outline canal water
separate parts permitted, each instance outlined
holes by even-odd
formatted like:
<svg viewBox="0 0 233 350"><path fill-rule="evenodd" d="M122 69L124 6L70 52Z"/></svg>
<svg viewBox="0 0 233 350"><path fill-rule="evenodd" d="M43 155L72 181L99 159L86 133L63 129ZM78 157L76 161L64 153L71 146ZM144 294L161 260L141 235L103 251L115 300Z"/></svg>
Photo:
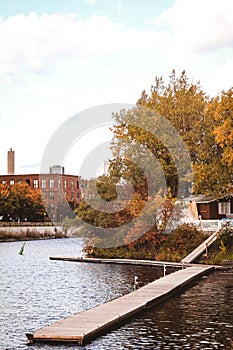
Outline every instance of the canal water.
<svg viewBox="0 0 233 350"><path fill-rule="evenodd" d="M205 277L191 288L160 306L149 310L118 329L95 340L83 347L75 345L28 344L25 334L65 317L133 291L133 281L136 274L141 286L163 276L163 269L155 267L142 267L118 265L92 264L57 261L50 261L48 256L82 256L82 240L76 239L64 239L40 241L28 241L25 246L24 255L17 254L23 242L0 243L0 350L56 350L60 349L65 350L81 349L90 350L135 350L144 349L149 350L164 349L198 349L202 350L213 349L233 350L233 270L217 271Z"/></svg>

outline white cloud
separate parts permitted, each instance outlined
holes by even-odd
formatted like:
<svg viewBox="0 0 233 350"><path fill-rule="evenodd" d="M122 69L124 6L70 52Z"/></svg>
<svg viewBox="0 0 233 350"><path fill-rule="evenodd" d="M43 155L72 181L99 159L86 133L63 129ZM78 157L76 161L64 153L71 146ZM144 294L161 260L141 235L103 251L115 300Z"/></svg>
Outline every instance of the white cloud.
<svg viewBox="0 0 233 350"><path fill-rule="evenodd" d="M213 69L211 73L208 78L208 83L207 83L210 90L216 85L220 85L221 87L218 93L222 92L220 90L226 90L224 91L226 91L232 87L233 87L233 68L232 70L233 64L233 58L227 58L223 64L218 67L218 69Z"/></svg>
<svg viewBox="0 0 233 350"><path fill-rule="evenodd" d="M122 2L118 2L117 5L117 13L120 14L121 14L123 9L123 5Z"/></svg>
<svg viewBox="0 0 233 350"><path fill-rule="evenodd" d="M52 67L62 65L67 61L74 60L82 60L92 55L96 55L100 56L132 51L140 51L154 49L160 50L167 45L168 38L165 32L160 31L127 29L123 25L115 23L111 20L103 16L95 16L85 19L81 19L73 14L66 15L56 14L44 14L40 16L32 12L30 15L26 16L22 14L10 17L0 21L0 74L5 75L12 75L22 73L26 70L41 73L48 71Z"/></svg>
<svg viewBox="0 0 233 350"><path fill-rule="evenodd" d="M233 47L233 0L176 0L174 4L171 8L164 10L162 14L156 19L156 23L165 26L169 26L177 40L188 44L193 51L198 52L206 52L211 50L215 50L227 47Z"/></svg>

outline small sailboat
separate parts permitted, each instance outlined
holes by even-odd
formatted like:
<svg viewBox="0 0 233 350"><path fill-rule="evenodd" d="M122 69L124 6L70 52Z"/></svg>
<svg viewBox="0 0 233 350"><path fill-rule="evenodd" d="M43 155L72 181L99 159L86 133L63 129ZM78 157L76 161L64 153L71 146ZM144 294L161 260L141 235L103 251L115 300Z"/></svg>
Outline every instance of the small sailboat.
<svg viewBox="0 0 233 350"><path fill-rule="evenodd" d="M21 255L23 255L24 250L26 242L24 242L21 247L18 253Z"/></svg>

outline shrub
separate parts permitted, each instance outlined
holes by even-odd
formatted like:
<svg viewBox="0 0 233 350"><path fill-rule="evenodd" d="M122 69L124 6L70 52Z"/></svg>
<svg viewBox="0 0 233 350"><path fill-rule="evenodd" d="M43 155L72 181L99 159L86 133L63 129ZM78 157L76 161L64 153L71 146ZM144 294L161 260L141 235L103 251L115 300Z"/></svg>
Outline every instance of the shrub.
<svg viewBox="0 0 233 350"><path fill-rule="evenodd" d="M161 248L159 253L156 259L175 261L180 261L193 250L199 245L207 238L205 234L197 229L195 225L187 223L181 224L169 234L165 243Z"/></svg>

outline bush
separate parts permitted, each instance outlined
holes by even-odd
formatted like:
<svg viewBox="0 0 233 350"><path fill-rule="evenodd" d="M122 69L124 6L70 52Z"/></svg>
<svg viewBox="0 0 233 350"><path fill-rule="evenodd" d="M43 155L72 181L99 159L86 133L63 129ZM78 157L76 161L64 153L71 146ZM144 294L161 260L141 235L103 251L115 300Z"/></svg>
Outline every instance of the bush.
<svg viewBox="0 0 233 350"><path fill-rule="evenodd" d="M197 229L195 225L186 223L180 225L169 234L165 243L161 248L159 253L157 256L157 260L180 261L193 250L199 245L207 238L205 234Z"/></svg>
<svg viewBox="0 0 233 350"><path fill-rule="evenodd" d="M218 237L211 247L209 249L209 253L207 258L207 262L210 264L221 264L223 260L233 260L233 227L227 221L221 229Z"/></svg>

